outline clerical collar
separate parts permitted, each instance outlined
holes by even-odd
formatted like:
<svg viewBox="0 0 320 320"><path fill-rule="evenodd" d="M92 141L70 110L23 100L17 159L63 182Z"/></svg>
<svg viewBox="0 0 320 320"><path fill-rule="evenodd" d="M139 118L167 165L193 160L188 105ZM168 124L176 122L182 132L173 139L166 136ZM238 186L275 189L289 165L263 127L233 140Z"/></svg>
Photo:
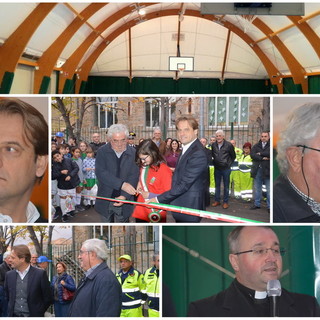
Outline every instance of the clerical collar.
<svg viewBox="0 0 320 320"><path fill-rule="evenodd" d="M262 300L267 298L267 292L265 291L256 291L247 287L243 285L236 279L236 284L241 291L245 294L251 297L252 298L259 300Z"/></svg>
<svg viewBox="0 0 320 320"><path fill-rule="evenodd" d="M257 299L265 299L267 296L267 292L265 291L255 291L255 295L254 298Z"/></svg>
<svg viewBox="0 0 320 320"><path fill-rule="evenodd" d="M319 216L320 216L320 203L314 200L313 198L309 197L306 195L296 187L294 183L292 182L288 176L287 177L287 178L291 186L298 195L302 198L304 202L306 202L313 212Z"/></svg>

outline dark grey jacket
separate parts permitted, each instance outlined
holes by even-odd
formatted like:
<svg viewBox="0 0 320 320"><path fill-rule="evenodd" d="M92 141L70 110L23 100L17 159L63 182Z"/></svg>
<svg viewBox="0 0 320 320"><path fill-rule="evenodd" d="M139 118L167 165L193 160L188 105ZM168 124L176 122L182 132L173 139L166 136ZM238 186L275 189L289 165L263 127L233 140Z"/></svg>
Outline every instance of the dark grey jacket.
<svg viewBox="0 0 320 320"><path fill-rule="evenodd" d="M261 140L256 144L254 145L250 153L250 155L253 161L253 164L251 170L251 177L255 178L256 175L258 171L259 167L263 169L262 174L263 178L270 178L270 160L262 160L265 156L266 157L270 159L270 141L268 141L264 149L262 146L262 144Z"/></svg>
<svg viewBox="0 0 320 320"><path fill-rule="evenodd" d="M282 175L280 175L276 180L274 184L273 193L273 222L320 222L320 217L315 213L311 209L308 205L297 193L291 186L287 178Z"/></svg>
<svg viewBox="0 0 320 320"><path fill-rule="evenodd" d="M230 169L232 164L234 161L236 157L235 151L233 145L229 142L225 140L224 140L223 144L219 150L218 142L214 142L212 145L212 152L213 164L216 169L221 170Z"/></svg>
<svg viewBox="0 0 320 320"><path fill-rule="evenodd" d="M51 290L49 281L45 270L44 270L30 266L30 269L28 275L27 300L29 309L29 317L44 317L44 313L53 302L53 298ZM6 273L5 286L5 293L7 297L8 301L8 316L12 318L13 314L16 294L16 278L19 276L15 269Z"/></svg>
<svg viewBox="0 0 320 320"><path fill-rule="evenodd" d="M58 183L58 188L60 189L67 190L72 189L79 185L80 184L80 180L78 176L79 167L78 166L72 159L67 158L63 158L62 162L53 162L52 165L52 180L53 180L57 179ZM63 170L68 170L68 174L66 175L62 174L61 171ZM68 181L65 180L68 175L72 178Z"/></svg>
<svg viewBox="0 0 320 320"><path fill-rule="evenodd" d="M121 310L121 299L122 291L121 286L116 277L108 267L105 262L102 262L85 280L79 284L74 297L69 308L68 315L70 317L119 317Z"/></svg>
<svg viewBox="0 0 320 320"><path fill-rule="evenodd" d="M183 156L180 155L172 180L172 186L170 190L157 197L158 201L161 203L169 203L173 205L196 209L205 210L205 192L207 184L208 158L204 148L197 138L190 146ZM189 222L199 222L201 219L197 217L185 214L177 213L173 213L174 218L178 221Z"/></svg>
<svg viewBox="0 0 320 320"><path fill-rule="evenodd" d="M130 183L133 187L137 186L139 175L139 168L135 163L135 153L137 151L133 148L128 146L122 155L120 165L120 174L118 178L117 175L118 163L117 156L109 143L99 148L96 159L96 174L98 182L98 191L97 196L110 198L112 195L114 190L119 190L121 194L126 197L126 200L134 200L135 197L121 190L122 184L125 182ZM95 210L102 215L106 215L110 202L102 199L96 199ZM123 204L123 214L127 219L132 213L133 209L133 205L127 204Z"/></svg>

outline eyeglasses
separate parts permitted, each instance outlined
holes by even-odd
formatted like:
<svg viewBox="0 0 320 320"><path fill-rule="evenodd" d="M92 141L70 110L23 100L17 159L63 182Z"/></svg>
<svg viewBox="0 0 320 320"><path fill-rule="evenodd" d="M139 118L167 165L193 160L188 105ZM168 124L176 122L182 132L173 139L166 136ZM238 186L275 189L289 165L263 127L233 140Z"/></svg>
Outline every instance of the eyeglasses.
<svg viewBox="0 0 320 320"><path fill-rule="evenodd" d="M111 142L115 144L123 144L127 142L127 139L123 139L119 140L111 139Z"/></svg>
<svg viewBox="0 0 320 320"><path fill-rule="evenodd" d="M257 257L261 257L266 256L269 250L276 256L284 256L284 255L286 251L284 248L267 248L259 247L257 248L245 251L234 253L232 254L237 255L238 255L246 253L252 253L253 256Z"/></svg>
<svg viewBox="0 0 320 320"><path fill-rule="evenodd" d="M297 147L301 147L305 149L309 149L315 151L320 152L320 149L318 149L306 146L307 145L297 145Z"/></svg>
<svg viewBox="0 0 320 320"><path fill-rule="evenodd" d="M84 255L82 254L87 253L91 251L86 251L80 250L79 253L79 255Z"/></svg>
<svg viewBox="0 0 320 320"><path fill-rule="evenodd" d="M149 156L148 154L146 157L142 158L139 159L144 162L146 161L146 160Z"/></svg>

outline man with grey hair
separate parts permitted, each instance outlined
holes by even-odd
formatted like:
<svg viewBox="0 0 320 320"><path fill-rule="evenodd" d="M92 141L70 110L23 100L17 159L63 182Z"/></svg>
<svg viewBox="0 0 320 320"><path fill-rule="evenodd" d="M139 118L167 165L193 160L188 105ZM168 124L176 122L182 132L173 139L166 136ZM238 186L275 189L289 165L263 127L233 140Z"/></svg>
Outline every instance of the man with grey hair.
<svg viewBox="0 0 320 320"><path fill-rule="evenodd" d="M166 151L166 142L162 140L162 132L160 128L159 127L155 127L157 128L154 128L152 140L157 146L158 147L161 154L164 154Z"/></svg>
<svg viewBox="0 0 320 320"><path fill-rule="evenodd" d="M95 156L96 156L98 149L106 143L100 141L101 137L100 139L100 134L98 133L93 133L92 136L92 141L89 145L93 151Z"/></svg>
<svg viewBox="0 0 320 320"><path fill-rule="evenodd" d="M230 182L231 166L236 157L235 151L233 145L229 142L225 140L225 136L223 130L216 130L216 141L212 145L212 155L214 168L215 190L215 201L211 206L216 207L220 205L221 181L223 178L224 190L223 203L222 207L226 210L229 206L229 188Z"/></svg>
<svg viewBox="0 0 320 320"><path fill-rule="evenodd" d="M96 174L98 182L98 188L97 197L103 197L114 198L122 200L134 200L139 174L139 169L135 162L135 149L128 146L128 140L129 132L126 126L122 124L113 124L108 130L108 139L109 143L99 148L96 159ZM97 198L95 206L95 210L101 215L104 222L128 222L133 210L133 205L106 201L107 200Z"/></svg>
<svg viewBox="0 0 320 320"><path fill-rule="evenodd" d="M95 239L88 239L83 243L79 253L78 258L81 267L85 273L85 277L80 282L70 305L68 316L71 317L119 317L121 310L121 287L116 277L108 267L106 263L108 251L106 244L103 240Z"/></svg>
<svg viewBox="0 0 320 320"><path fill-rule="evenodd" d="M277 160L281 174L276 180L274 184L274 197L273 222L320 222L320 129L319 125L320 121L320 103L309 103L301 106L293 111L289 117L285 129L281 132L277 148Z"/></svg>

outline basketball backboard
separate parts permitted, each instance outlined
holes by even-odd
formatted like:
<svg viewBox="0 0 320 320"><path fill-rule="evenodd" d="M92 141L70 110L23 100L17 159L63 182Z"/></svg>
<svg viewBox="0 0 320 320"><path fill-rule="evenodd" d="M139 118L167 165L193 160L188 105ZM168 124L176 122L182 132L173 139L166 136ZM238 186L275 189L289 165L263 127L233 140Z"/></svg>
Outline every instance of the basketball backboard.
<svg viewBox="0 0 320 320"><path fill-rule="evenodd" d="M194 70L194 57L180 57L170 56L169 59L169 71L192 71Z"/></svg>

